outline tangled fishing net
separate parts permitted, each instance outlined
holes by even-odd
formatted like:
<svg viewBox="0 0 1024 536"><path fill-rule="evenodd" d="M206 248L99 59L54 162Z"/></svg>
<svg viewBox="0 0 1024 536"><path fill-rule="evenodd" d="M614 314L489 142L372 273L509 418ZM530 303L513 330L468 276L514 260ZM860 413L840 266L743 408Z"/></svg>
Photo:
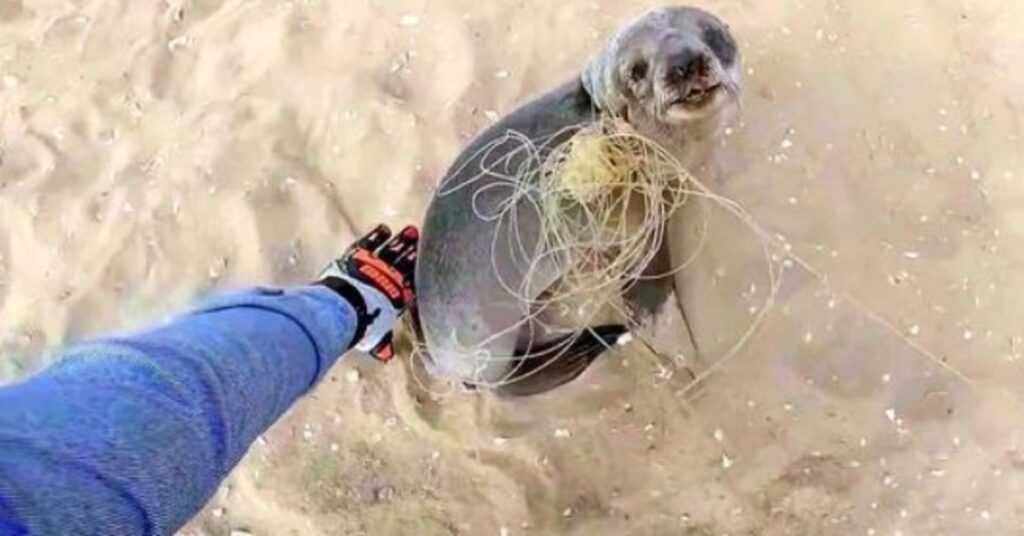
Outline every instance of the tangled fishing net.
<svg viewBox="0 0 1024 536"><path fill-rule="evenodd" d="M523 261L529 265L526 276L518 286L507 285L507 290L538 311L548 305L573 303L581 309L596 310L608 300L607 291L619 292L625 283L638 281L659 250L665 238L665 224L674 212L687 201L694 179L669 152L649 139L638 134L623 120L608 119L579 129L566 142L550 147L533 147L523 139L523 149L533 151L516 183L516 189L503 216L508 217L513 202L530 204L539 222L539 237L534 248L523 252ZM541 295L536 295L535 277L546 263L559 266L560 282ZM510 221L510 234L519 243L514 222Z"/></svg>
<svg viewBox="0 0 1024 536"><path fill-rule="evenodd" d="M693 187L693 177L666 149L638 134L625 121L610 119L579 130L567 142L557 146L544 158L536 170L536 179L522 182L523 189L536 188L540 226L539 256L557 258L563 269L558 290L545 295L543 300L550 303L589 296L600 296L602 291L610 287L618 290L626 283L639 280L661 247L666 223L674 212L686 202ZM518 295L535 303L539 297L523 295L532 285L528 276Z"/></svg>
<svg viewBox="0 0 1024 536"><path fill-rule="evenodd" d="M526 267L522 280L501 280L501 284L522 303L525 314L523 320L492 335L497 337L531 323L540 324L549 331L566 333L588 328L596 316L608 308L618 311L621 322L636 327L620 299L625 289L645 279L666 277L686 268L700 253L706 231L686 260L662 274L644 274L661 249L668 219L694 196L711 199L744 220L748 219L743 209L730 200L719 197L695 179L669 150L637 132L620 118L606 118L593 123L571 127L539 141L511 131L492 141L465 162L481 166L478 174L457 184L442 184L439 195L447 195L461 188L475 187L473 209L480 220L499 222L492 250L492 269L501 274L496 251L510 252L517 263ZM465 355L482 369L494 362L520 362L533 356L496 356L485 349L491 339L464 348ZM539 221L539 232L529 240L520 234L519 220L524 211ZM559 315L570 324L549 325L545 323L552 310L571 312ZM553 265L558 274L556 284L549 284ZM488 196L502 199L496 204L482 201ZM506 380L515 376L518 370L509 370ZM574 340L564 341L566 350ZM542 365L530 374L541 373Z"/></svg>

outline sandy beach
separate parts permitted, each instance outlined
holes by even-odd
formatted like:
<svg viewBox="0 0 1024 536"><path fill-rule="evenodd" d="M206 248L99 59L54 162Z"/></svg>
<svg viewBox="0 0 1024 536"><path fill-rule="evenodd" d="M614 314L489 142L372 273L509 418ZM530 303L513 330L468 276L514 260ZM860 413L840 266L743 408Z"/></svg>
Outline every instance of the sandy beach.
<svg viewBox="0 0 1024 536"><path fill-rule="evenodd" d="M637 343L603 358L579 380L546 396L512 401L456 390L424 376L404 343L401 361L385 367L357 355L337 365L323 385L260 440L185 535L687 535L1024 535L1024 54L1024 3L1005 0L795 1L695 0L730 23L744 54L743 112L723 142L723 173L713 188L738 203L790 253L772 261L781 271L776 299L747 342L731 351L768 301L770 283L756 237L734 217L709 206L709 244L686 276L694 299L705 306L693 321L701 355L654 356ZM382 220L395 226L420 221L438 179L471 136L531 96L574 76L614 30L658 1L295 0L0 0L0 382L14 381L46 365L49 351L97 334L136 328L185 308L210 292L266 283L285 285L306 282L350 241Z"/></svg>

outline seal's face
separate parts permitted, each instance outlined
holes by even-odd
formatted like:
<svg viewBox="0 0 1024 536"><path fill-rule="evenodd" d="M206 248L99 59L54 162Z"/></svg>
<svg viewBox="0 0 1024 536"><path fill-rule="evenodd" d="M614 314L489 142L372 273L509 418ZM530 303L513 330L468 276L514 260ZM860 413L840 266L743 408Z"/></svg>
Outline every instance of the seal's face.
<svg viewBox="0 0 1024 536"><path fill-rule="evenodd" d="M711 14L695 8L671 7L652 11L620 32L584 75L584 82L598 106L607 111L624 115L633 124L654 122L663 126L684 125L715 116L737 102L739 91L739 55L735 41L725 24Z"/></svg>

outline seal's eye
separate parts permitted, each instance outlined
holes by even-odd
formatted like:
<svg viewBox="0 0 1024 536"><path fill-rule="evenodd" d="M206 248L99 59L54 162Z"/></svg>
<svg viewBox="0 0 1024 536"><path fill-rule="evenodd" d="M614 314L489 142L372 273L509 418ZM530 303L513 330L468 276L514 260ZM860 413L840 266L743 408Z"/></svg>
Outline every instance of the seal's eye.
<svg viewBox="0 0 1024 536"><path fill-rule="evenodd" d="M646 78L648 70L648 64L645 60L640 60L634 63L630 69L630 77L633 82L639 82Z"/></svg>

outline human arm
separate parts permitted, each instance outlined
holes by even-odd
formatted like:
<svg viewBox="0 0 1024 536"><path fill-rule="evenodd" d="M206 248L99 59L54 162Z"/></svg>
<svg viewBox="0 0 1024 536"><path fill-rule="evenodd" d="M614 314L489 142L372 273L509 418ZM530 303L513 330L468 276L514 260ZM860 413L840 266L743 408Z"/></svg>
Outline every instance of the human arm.
<svg viewBox="0 0 1024 536"><path fill-rule="evenodd" d="M94 534L98 535L171 534L198 512L259 435L275 422L296 400L313 388L337 359L353 345L365 350L381 349L412 291L395 302L354 275L362 266L347 255L326 272L317 285L290 290L258 289L217 299L165 325L130 336L107 338L68 349L54 366L23 383L0 389L0 534ZM411 274L411 266L404 266L402 274ZM400 305L387 311L386 302ZM399 253L407 259L408 247Z"/></svg>

